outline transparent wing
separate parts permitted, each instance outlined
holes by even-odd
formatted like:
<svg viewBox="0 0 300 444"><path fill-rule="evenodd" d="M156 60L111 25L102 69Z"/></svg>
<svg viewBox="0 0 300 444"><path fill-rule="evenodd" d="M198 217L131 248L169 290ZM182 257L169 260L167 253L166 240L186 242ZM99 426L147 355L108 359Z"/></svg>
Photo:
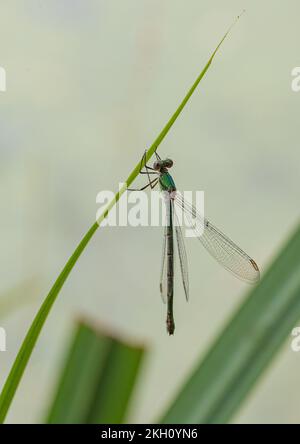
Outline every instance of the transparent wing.
<svg viewBox="0 0 300 444"><path fill-rule="evenodd" d="M185 293L186 299L188 302L189 298L189 288L188 267L187 256L183 237L181 229L176 212L174 208L174 204L172 201L173 207L173 213L175 217L175 229L177 245L178 252L181 272L182 281Z"/></svg>
<svg viewBox="0 0 300 444"><path fill-rule="evenodd" d="M167 301L167 258L166 260L167 253L166 242L167 238L166 233L167 235L167 226L165 226L164 231L163 243L162 254L161 270L160 279L160 291L161 297L164 303L168 302Z"/></svg>
<svg viewBox="0 0 300 444"><path fill-rule="evenodd" d="M260 277L260 273L256 262L216 227L196 211L195 207L184 199L179 193L176 193L175 202L183 211L187 218L197 237L210 254L226 269L239 278L250 283L254 283L258 281Z"/></svg>

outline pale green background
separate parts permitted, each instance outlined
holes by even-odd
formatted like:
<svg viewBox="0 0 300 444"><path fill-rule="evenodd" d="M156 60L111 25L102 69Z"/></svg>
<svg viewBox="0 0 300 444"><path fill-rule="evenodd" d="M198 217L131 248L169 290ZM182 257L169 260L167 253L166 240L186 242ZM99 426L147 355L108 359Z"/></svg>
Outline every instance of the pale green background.
<svg viewBox="0 0 300 444"><path fill-rule="evenodd" d="M0 384L4 381L23 338L37 310L68 257L96 217L96 193L104 189L115 189L137 162L143 151L154 139L206 62L212 50L234 17L245 7L247 11L224 45L196 94L160 148L160 153L175 158L174 174L179 188L205 190L207 215L256 259L264 271L299 218L299 119L300 95L291 91L291 69L300 64L299 45L299 1L126 0L0 0L0 63L7 71L7 93L0 93L1 116L0 121L1 276L0 289L1 294L33 276L39 277L37 298L11 315L0 319L0 324L7 329L8 352L0 354ZM115 330L124 336L149 345L151 352L145 364L131 412L131 420L146 422L155 420L173 397L175 392L233 311L245 297L248 287L219 267L201 248L196 240L188 240L191 283L191 301L186 305L179 282L175 301L176 335L170 339L165 332L165 310L157 293L162 234L159 228L121 228L99 230L65 285L37 344L8 416L8 422L37 422L43 419L76 318L84 316ZM235 418L235 422L300 422L299 374L300 354L292 353L289 339Z"/></svg>

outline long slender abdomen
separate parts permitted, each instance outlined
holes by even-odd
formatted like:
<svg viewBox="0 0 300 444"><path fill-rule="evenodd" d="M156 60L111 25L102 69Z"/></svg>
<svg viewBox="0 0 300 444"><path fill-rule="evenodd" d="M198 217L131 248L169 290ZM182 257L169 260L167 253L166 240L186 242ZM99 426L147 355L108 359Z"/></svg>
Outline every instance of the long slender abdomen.
<svg viewBox="0 0 300 444"><path fill-rule="evenodd" d="M175 325L173 315L173 302L174 280L174 253L173 230L173 222L172 203L171 198L168 203L167 214L167 229L166 233L167 241L167 277L167 318L166 322L169 335L174 335Z"/></svg>

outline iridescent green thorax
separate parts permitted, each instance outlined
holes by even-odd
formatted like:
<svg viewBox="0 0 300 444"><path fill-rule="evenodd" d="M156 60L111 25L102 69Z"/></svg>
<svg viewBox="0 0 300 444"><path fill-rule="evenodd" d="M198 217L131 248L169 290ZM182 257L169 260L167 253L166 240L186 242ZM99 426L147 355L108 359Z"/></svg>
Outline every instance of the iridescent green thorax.
<svg viewBox="0 0 300 444"><path fill-rule="evenodd" d="M159 180L159 184L162 191L170 191L168 192L176 191L176 186L174 181L171 175L167 172L164 172L160 174Z"/></svg>

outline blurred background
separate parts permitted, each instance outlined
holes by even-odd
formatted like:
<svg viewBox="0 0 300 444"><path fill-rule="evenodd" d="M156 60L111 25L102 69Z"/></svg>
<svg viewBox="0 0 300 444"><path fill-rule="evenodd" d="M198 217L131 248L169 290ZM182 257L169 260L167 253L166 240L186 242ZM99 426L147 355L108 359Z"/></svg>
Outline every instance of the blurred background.
<svg viewBox="0 0 300 444"><path fill-rule="evenodd" d="M299 24L300 4L296 0L236 1L188 0L6 0L0 5L0 64L7 72L7 91L0 94L1 117L0 122L1 273L0 298L6 299L11 292L19 293L19 307L0 319L0 324L7 331L7 351L0 354L0 381L2 385L35 314L64 264L95 219L97 193L102 190L116 190L157 135L207 61L212 51L234 18L245 7L246 12L222 48L193 98L159 149L160 154L175 159L173 171L178 188L189 190L205 190L206 215L253 257L264 271L299 219L299 118L300 94L291 91L291 69L299 65ZM186 304L180 281L176 284L175 307L176 332L174 337L168 337L165 330L165 308L161 302L158 288L162 235L161 228L100 228L80 259L61 292L39 340L6 421L26 423L43 421L74 326L74 319L85 317L116 332L123 338L147 345L149 350L131 409L130 421L153 422L168 405L179 387L236 307L243 301L249 290L247 285L239 281L218 266L194 239L187 239L190 273L190 303ZM300 368L300 354L292 353L289 339L258 383L235 418L234 422L300 422L300 403L297 387Z"/></svg>

